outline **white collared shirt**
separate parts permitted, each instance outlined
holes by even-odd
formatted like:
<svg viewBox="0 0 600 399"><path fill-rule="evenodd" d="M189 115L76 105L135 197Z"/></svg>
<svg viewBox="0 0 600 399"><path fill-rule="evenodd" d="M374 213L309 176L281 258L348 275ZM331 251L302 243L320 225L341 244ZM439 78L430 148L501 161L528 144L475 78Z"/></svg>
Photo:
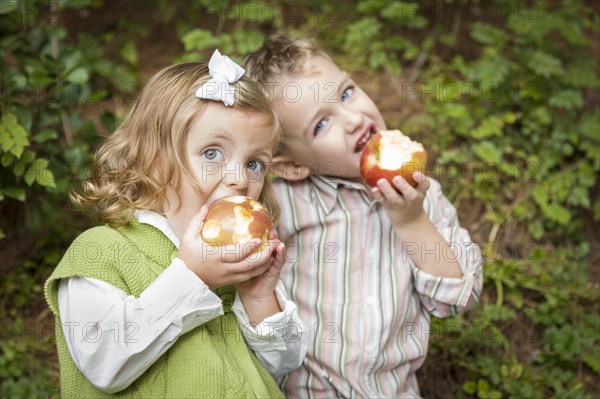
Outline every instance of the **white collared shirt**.
<svg viewBox="0 0 600 399"><path fill-rule="evenodd" d="M175 257L169 267L137 297L127 294L120 289L100 280L78 276L60 280L58 295L60 317L68 349L76 365L94 386L108 393L113 393L125 389L145 371L185 333L225 313L222 302L195 273L188 269L182 260ZM307 351L309 337L303 322L299 319L295 304L289 300L283 284L279 280L275 293L282 311L267 318L254 328L250 325L248 316L237 293L232 308L244 338L259 360L274 377L278 378L300 365ZM134 216L142 223L151 225L163 232L179 249L179 241L169 225L166 218L152 211L135 211Z"/></svg>

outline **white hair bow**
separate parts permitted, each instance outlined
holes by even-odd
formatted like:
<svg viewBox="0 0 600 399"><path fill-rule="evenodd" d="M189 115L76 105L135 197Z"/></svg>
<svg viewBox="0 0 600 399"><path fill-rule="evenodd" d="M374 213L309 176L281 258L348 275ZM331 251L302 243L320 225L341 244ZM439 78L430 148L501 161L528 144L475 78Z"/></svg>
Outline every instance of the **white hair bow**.
<svg viewBox="0 0 600 399"><path fill-rule="evenodd" d="M242 67L237 64L228 57L220 54L219 50L215 50L208 64L209 70L209 74L212 79L202 85L196 92L196 96L199 98L221 101L227 106L233 105L235 100L235 89L228 84L235 82L241 78L245 71Z"/></svg>

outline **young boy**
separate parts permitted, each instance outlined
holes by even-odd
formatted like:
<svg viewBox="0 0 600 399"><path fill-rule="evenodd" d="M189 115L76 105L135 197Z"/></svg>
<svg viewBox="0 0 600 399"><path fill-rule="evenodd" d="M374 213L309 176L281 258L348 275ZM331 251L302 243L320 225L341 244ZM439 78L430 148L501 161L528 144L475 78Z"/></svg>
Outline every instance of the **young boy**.
<svg viewBox="0 0 600 399"><path fill-rule="evenodd" d="M372 190L364 184L360 172L360 154L367 141L376 131L386 129L385 122L373 101L312 42L278 34L267 39L261 48L247 57L245 66L249 75L267 87L281 123L284 137L280 151L274 159L274 172L279 178L274 183L282 209L279 235L288 248L287 264L282 273L283 281L299 308L299 314L314 333L314 339L302 367L295 370L284 379L281 385L285 396L293 397L418 397L420 392L414 372L423 364L427 352L430 314L443 317L467 310L478 301L482 285L482 261L479 249L471 240L467 231L460 227L455 209L442 194L439 183L418 172L414 176L417 186L413 187L397 175L393 186L383 179Z"/></svg>

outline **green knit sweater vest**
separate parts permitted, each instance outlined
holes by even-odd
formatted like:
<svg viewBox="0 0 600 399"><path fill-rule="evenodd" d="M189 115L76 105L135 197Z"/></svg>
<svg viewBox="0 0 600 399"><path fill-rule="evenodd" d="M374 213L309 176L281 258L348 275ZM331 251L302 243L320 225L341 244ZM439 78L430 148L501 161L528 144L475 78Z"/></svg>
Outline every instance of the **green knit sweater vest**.
<svg viewBox="0 0 600 399"><path fill-rule="evenodd" d="M231 301L235 292L231 286L214 291L223 300L226 313L200 326L185 334L129 387L112 395L96 389L77 368L68 351L58 311L58 281L63 278L82 276L104 281L122 290L129 295L139 296L147 286L153 282L177 254L176 248L168 238L156 228L133 220L126 228L113 229L105 226L93 228L83 233L74 241L45 285L46 300L56 317L56 338L61 374L61 393L63 398L100 398L108 397L141 398L259 398L283 397L273 379L246 344L234 315L226 303Z"/></svg>

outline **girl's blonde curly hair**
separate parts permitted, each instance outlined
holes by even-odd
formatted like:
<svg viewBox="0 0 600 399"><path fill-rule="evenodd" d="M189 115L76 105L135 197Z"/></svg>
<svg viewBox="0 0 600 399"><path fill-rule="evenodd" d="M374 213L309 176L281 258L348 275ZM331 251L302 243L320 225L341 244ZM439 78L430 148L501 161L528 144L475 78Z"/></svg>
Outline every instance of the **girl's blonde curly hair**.
<svg viewBox="0 0 600 399"><path fill-rule="evenodd" d="M203 110L207 100L200 99L195 96L196 90L210 79L207 63L183 63L166 68L154 75L143 89L124 122L97 150L90 176L81 182L81 186L71 192L71 200L82 209L96 214L100 221L114 227L128 225L134 210L152 210L160 212L167 200L166 193L168 187L178 193L184 175L195 185L198 192L202 192L195 178L185 151L186 139L189 127L194 117ZM276 136L276 148L281 140L281 127L269 101L258 83L244 76L231 85L235 90L235 102L232 109L250 113L265 114L266 128L271 128ZM269 210L275 224L279 215L279 207L268 177L259 198Z"/></svg>

